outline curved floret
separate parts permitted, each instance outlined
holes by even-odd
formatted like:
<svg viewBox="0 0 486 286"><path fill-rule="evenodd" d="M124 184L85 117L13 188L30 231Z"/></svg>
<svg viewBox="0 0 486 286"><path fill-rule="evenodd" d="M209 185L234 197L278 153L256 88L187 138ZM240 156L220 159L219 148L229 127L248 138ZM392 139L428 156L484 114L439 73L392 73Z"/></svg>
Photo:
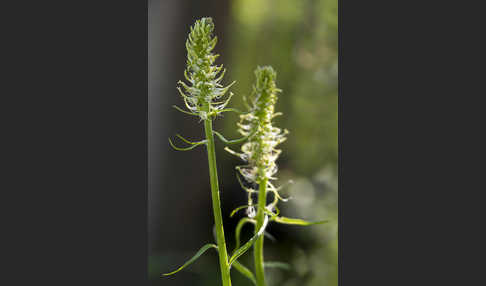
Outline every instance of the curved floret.
<svg viewBox="0 0 486 286"><path fill-rule="evenodd" d="M215 65L215 60L219 55L212 52L217 42L217 37L213 36L214 24L211 18L203 18L196 21L191 28L186 42L187 56L187 65L184 74L188 84L182 81L178 82L179 86L178 89L184 101L186 106L192 114L197 115L203 120L210 118L216 115L224 109L232 96L231 91L227 98L223 100L223 97L234 82L225 87L221 83L225 70L222 65L219 66Z"/></svg>
<svg viewBox="0 0 486 286"><path fill-rule="evenodd" d="M276 161L281 151L276 149L277 145L285 141L288 131L273 126L272 119L281 114L274 112L275 104L277 100L277 93L282 91L275 85L276 73L272 67L267 66L265 67L258 67L255 71L256 81L252 95L246 103L249 109L248 113L240 115L240 121L238 124L238 131L244 136L248 136L248 141L242 145L240 153L227 148L225 149L243 160L248 164L241 166L236 166L238 171L248 184L241 184L244 189L248 192L248 205L247 214L250 218L255 216L253 204L252 194L258 192L258 188L252 186L258 186L262 183L267 184L267 190L274 193L274 201L267 206L268 211L273 211L278 201L283 199L279 196L278 192L281 188L277 188L269 181L277 179L273 176L277 171Z"/></svg>

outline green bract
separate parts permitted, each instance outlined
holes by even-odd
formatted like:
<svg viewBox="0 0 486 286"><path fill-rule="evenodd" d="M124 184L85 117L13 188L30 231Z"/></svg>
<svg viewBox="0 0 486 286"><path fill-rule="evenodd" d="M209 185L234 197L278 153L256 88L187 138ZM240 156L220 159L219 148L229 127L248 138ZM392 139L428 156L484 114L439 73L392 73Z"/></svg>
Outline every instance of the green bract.
<svg viewBox="0 0 486 286"><path fill-rule="evenodd" d="M186 42L187 56L187 66L184 75L189 84L179 81L179 85L183 87L183 92L179 86L178 89L184 100L186 106L193 115L197 115L203 120L219 114L225 108L233 94L230 92L229 97L224 100L222 98L234 82L225 87L220 83L224 75L225 71L222 65L218 66L213 63L219 55L212 52L217 42L217 37L212 35L214 28L214 24L211 18L203 18L196 21L193 27L192 26Z"/></svg>

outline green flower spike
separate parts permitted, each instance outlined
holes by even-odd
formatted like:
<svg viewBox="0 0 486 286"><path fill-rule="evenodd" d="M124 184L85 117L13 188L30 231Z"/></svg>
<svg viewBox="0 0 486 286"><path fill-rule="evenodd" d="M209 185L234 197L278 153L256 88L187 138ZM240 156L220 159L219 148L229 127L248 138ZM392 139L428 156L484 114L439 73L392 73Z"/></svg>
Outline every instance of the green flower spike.
<svg viewBox="0 0 486 286"><path fill-rule="evenodd" d="M273 126L272 119L282 113L274 113L274 107L277 100L277 93L282 91L276 87L276 73L272 67L267 66L265 67L259 67L255 70L256 82L252 96L246 104L249 106L249 112L245 114L240 115L240 121L238 124L238 132L249 139L241 148L241 153L233 151L227 147L225 149L229 152L241 158L248 165L238 166L236 168L244 179L252 185L257 186L263 183L267 185L267 190L274 193L275 201L266 207L270 211L274 210L279 199L284 200L278 193L280 189L273 186L269 181L277 179L274 176L278 169L276 163L281 150L276 149L277 145L285 141L288 131ZM240 182L241 187L246 190L248 194L248 203L247 214L249 218L254 218L256 214L253 202L252 195L259 192L251 187L247 187Z"/></svg>
<svg viewBox="0 0 486 286"><path fill-rule="evenodd" d="M237 176L241 186L248 194L248 205L236 208L231 215L242 209L246 208L247 217L243 217L238 224L236 231L236 246L240 246L240 232L244 224L251 223L255 225L255 233L260 232L266 228L268 222L275 222L284 224L307 225L322 223L327 221L313 222L308 222L298 219L293 219L279 216L280 212L276 204L280 201L284 202L289 200L280 196L279 191L285 186L275 187L271 181L276 180L275 175L278 169L276 162L281 152L277 146L286 140L287 131L274 126L272 120L283 113L275 113L275 105L277 101L277 94L282 91L276 87L276 73L272 67L258 67L255 71L256 81L252 95L245 103L249 109L248 113L240 114L239 133L248 139L241 147L241 152L235 152L227 147L224 149L245 161L246 165L236 167L243 180ZM265 286L264 267L272 267L289 268L288 264L277 262L263 262L263 236L256 239L253 247L254 251L255 275L246 275L256 286ZM267 205L267 192L273 192L273 200ZM253 201L253 194L258 194L258 203L255 208Z"/></svg>
<svg viewBox="0 0 486 286"><path fill-rule="evenodd" d="M241 112L235 109L226 107L233 93L224 99L223 98L233 83L225 87L220 83L224 75L225 71L222 66L213 65L218 55L212 53L217 41L217 37L213 37L214 25L211 18L201 18L192 26L186 43L187 55L187 65L184 75L188 83L180 81L178 89L184 101L187 111L175 106L177 110L190 115L198 116L204 123L205 139L193 142L177 134L178 138L190 146L177 148L169 138L169 144L178 151L186 151L191 150L201 145L205 145L207 150L213 212L215 225L214 230L216 244L206 244L191 258L176 270L161 275L168 276L177 273L194 262L209 249L214 248L218 251L221 277L223 286L231 286L230 270L232 266L250 279L251 272L236 260L251 248L257 239L264 235L269 218L265 217L255 234L250 240L237 249L229 256L226 247L223 225L217 169L214 137L214 133L224 142L228 144L235 144L247 139L246 137L233 140L227 140L219 133L213 130L212 121L216 116L223 112Z"/></svg>
<svg viewBox="0 0 486 286"><path fill-rule="evenodd" d="M228 97L223 100L223 97L234 82L225 87L220 83L226 71L222 65L218 66L213 63L219 55L212 52L217 42L217 37L212 35L214 28L214 24L211 18L203 18L195 22L191 29L186 43L187 55L187 66L184 75L189 84L182 81L178 81L179 86L178 89L188 110L188 112L176 107L180 111L198 116L203 120L213 117L224 111L233 94L230 92Z"/></svg>
<svg viewBox="0 0 486 286"><path fill-rule="evenodd" d="M231 286L230 270L232 261L227 252L223 226L216 158L212 121L219 113L234 110L225 108L233 94L223 100L223 97L233 83L224 88L220 83L224 75L223 67L214 65L217 55L212 53L217 41L217 37L213 37L214 24L211 18L201 18L192 26L186 42L187 56L187 66L184 75L188 83L179 81L178 89L188 110L184 110L178 107L174 106L178 111L199 117L204 123L205 139L193 143L180 135L176 136L190 146L181 148L174 145L169 138L169 144L178 151L187 151L204 144L207 151L213 213L215 226L216 244L206 244L191 258L176 270L161 275L166 276L175 274L191 264L209 249L215 248L218 252L222 286ZM245 270L240 266L241 271Z"/></svg>

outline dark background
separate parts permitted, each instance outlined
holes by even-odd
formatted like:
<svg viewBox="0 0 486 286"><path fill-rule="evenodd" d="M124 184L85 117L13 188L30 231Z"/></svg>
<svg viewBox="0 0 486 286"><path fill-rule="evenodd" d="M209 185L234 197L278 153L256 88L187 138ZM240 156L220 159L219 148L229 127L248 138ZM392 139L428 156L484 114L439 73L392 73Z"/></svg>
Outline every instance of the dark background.
<svg viewBox="0 0 486 286"><path fill-rule="evenodd" d="M214 285L219 283L219 273L216 254L209 252L188 268L171 277L159 279L159 274L173 270L194 254L202 245L214 241L212 234L213 216L211 206L207 160L205 148L197 148L189 152L178 152L171 149L166 140L177 133L194 140L204 137L203 124L193 117L182 114L173 109L172 105L184 106L182 100L176 89L176 82L183 79L186 57L185 43L189 29L196 19L209 15L215 22L215 33L218 37L216 52L221 55L217 62L228 68L223 82L238 81L231 90L236 94L229 105L243 110L242 95L250 93L254 78L253 70L259 65L272 65L278 73L277 86L283 90L275 109L285 114L276 120L276 126L290 130L288 140L279 147L283 151L279 161L279 184L291 179L296 182L284 192L286 196L292 195L295 200L280 204L283 215L311 220L330 219L328 224L309 227L271 225L269 231L277 238L277 242L267 241L265 247L266 260L289 262L293 270L271 269L267 271L269 285L337 285L337 132L338 118L337 75L338 69L337 0L277 1L273 0L257 1L149 1L148 49L149 87L148 117L149 159L149 275L153 285ZM224 145L217 141L217 156L226 239L231 250L234 244L234 230L241 214L229 219L231 209L246 203L246 194L238 185L234 168L241 162L223 150ZM231 113L215 120L215 128L230 138L238 138L236 123L239 118ZM252 285L235 270L232 275L235 285ZM252 269L252 252L241 260ZM244 227L244 239L248 238L251 230Z"/></svg>

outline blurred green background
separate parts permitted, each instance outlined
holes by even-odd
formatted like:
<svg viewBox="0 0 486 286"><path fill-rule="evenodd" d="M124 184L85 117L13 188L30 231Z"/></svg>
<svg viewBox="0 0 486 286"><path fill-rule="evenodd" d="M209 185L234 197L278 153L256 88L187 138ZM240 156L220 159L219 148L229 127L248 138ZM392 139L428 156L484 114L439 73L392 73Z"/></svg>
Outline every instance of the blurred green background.
<svg viewBox="0 0 486 286"><path fill-rule="evenodd" d="M279 160L278 185L291 179L295 182L282 192L294 200L279 205L284 216L313 220L328 219L328 224L304 227L271 224L268 230L278 241L265 240L265 260L288 262L292 266L292 270L267 269L268 286L281 285L337 286L337 241L338 87L338 39L337 0L244 0L222 1L160 1L149 1L149 250L149 275L152 285L220 285L219 270L216 253L208 252L193 265L171 277L159 279L160 273L173 270L194 254L202 245L212 241L212 215L206 156L204 148L182 153L171 150L167 143L167 137L180 133L192 139L203 138L202 123L171 109L171 105L183 106L175 88L177 80L182 79L185 66L185 40L191 24L200 17L209 16L214 18L219 42L216 50L221 56L219 60L227 69L224 82L238 81L231 90L235 94L230 105L243 110L242 96L250 93L254 78L253 71L257 65L272 65L277 71L277 86L282 89L276 108L285 114L275 119L275 125L289 130L288 140L278 147L283 150ZM246 193L240 189L235 176L234 166L241 163L223 150L224 145L216 143L226 239L231 250L234 244L234 229L243 212L233 218L229 218L230 210L246 202ZM237 115L227 114L215 122L216 130L222 131L228 139L238 137L236 130ZM253 285L244 277L232 269L232 281L235 286ZM241 262L253 270L251 252L242 257ZM243 230L243 240L250 237L252 229L247 225Z"/></svg>

